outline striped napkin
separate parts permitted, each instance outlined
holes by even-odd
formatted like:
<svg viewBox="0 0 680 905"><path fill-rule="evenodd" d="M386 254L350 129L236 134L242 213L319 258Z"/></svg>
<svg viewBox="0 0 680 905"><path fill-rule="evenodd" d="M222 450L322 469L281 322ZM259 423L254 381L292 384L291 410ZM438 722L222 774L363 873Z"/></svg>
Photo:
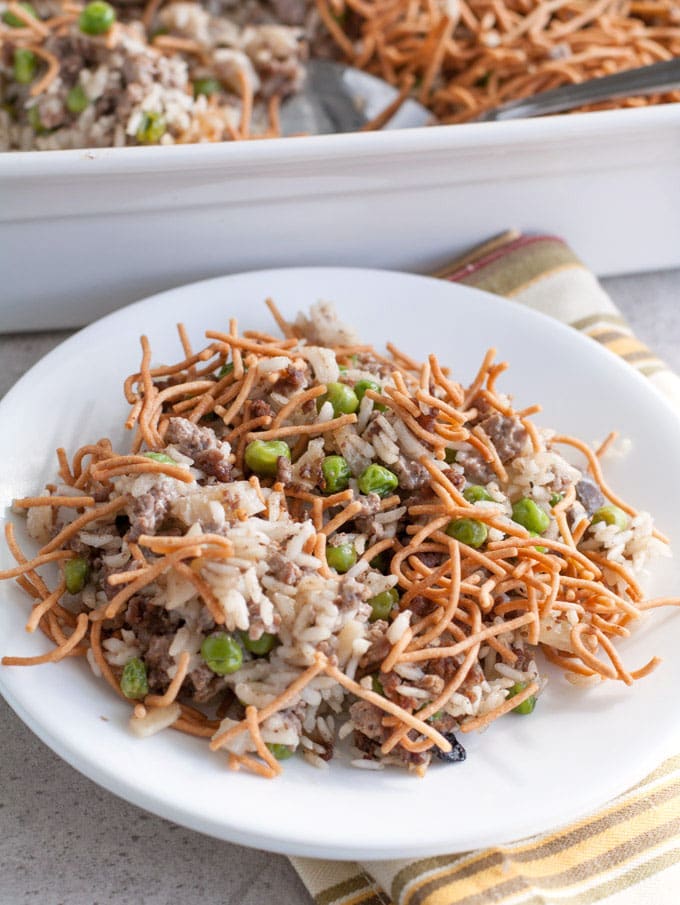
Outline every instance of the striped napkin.
<svg viewBox="0 0 680 905"><path fill-rule="evenodd" d="M293 864L317 905L591 905L677 905L680 900L680 755L669 759L638 785L591 816L554 831L504 846L423 859L356 863L293 858ZM607 347L644 375L680 410L680 378L638 340L596 279L561 239L550 236L526 236L512 232L496 237L453 263L436 276L505 296L561 320Z"/></svg>

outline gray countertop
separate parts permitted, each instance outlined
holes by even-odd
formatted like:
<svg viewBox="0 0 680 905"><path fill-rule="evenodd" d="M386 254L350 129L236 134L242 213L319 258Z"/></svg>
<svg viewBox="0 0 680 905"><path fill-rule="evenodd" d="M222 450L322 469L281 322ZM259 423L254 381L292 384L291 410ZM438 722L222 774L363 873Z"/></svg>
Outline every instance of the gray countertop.
<svg viewBox="0 0 680 905"><path fill-rule="evenodd" d="M286 858L213 840L150 815L104 791L60 760L20 722L6 704L0 699L1 774L0 779L0 905L36 902L45 905L167 905L179 901L194 905L257 905L270 900L289 905L307 905L311 899ZM680 371L680 271L607 279L603 283L641 338L673 367ZM55 332L26 335L0 336L0 398L29 367L70 333Z"/></svg>

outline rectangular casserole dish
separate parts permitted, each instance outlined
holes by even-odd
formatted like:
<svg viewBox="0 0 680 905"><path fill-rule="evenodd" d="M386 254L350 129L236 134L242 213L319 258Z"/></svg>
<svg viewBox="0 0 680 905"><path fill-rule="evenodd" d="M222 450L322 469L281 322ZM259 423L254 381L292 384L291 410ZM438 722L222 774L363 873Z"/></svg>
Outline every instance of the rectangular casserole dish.
<svg viewBox="0 0 680 905"><path fill-rule="evenodd" d="M599 275L680 266L680 103L529 120L433 127L413 130L232 143L74 151L0 153L0 331L74 327L145 295L178 284L223 273L281 265L318 264L366 265L429 272L468 246L510 227L561 234Z"/></svg>

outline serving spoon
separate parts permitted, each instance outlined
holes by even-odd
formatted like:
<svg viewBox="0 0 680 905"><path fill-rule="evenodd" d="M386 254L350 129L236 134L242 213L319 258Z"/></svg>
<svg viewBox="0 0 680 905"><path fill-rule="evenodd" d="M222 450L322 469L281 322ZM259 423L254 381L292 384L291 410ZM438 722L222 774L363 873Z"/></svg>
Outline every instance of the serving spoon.
<svg viewBox="0 0 680 905"><path fill-rule="evenodd" d="M281 130L283 135L308 134L326 134L358 131L394 103L400 92L383 80L353 67L327 60L312 60L307 63L305 83L300 91L281 106ZM680 88L680 57L574 84L570 84L526 98L510 102L481 114L477 121L496 121L537 116L561 112L580 106L620 97L641 96ZM381 128L386 129L415 128L433 122L432 114L422 104L410 98L402 103L394 114Z"/></svg>
<svg viewBox="0 0 680 905"><path fill-rule="evenodd" d="M480 115L479 121L494 121L537 116L561 112L581 106L621 97L641 96L680 88L680 57L577 83L569 84L522 99L509 102Z"/></svg>
<svg viewBox="0 0 680 905"><path fill-rule="evenodd" d="M353 67L327 60L316 59L307 62L305 80L301 90L283 103L280 110L281 131L283 135L308 134L325 134L360 131L363 127L389 107L399 96L398 90L380 78ZM426 125L434 120L431 112L415 100L409 98L404 101L392 117L383 125L383 129L411 128Z"/></svg>

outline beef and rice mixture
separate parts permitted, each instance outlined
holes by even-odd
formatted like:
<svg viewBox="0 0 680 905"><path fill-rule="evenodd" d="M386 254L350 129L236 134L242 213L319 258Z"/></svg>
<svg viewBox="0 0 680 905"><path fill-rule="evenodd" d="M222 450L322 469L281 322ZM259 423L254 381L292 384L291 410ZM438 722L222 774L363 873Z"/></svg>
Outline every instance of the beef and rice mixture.
<svg viewBox="0 0 680 905"><path fill-rule="evenodd" d="M319 32L318 19L306 0L257 0L212 8L195 2L174 2L159 9L148 28L143 21L143 6L118 0L110 6L113 24L102 32L107 17L93 15L88 27L87 10L60 0L32 0L27 20L43 31L32 34L0 0L0 10L16 26L0 33L0 150L37 150L225 140L273 132L278 101L298 89L303 77L303 64L312 41L320 55L327 40ZM59 74L42 89L40 82L53 63Z"/></svg>
<svg viewBox="0 0 680 905"><path fill-rule="evenodd" d="M42 546L36 558L23 563L10 529L8 540L20 564L0 577L17 577L35 599L28 628L40 627L56 644L45 660L80 654L133 708L130 727L141 736L170 726L209 740L233 765L273 777L283 759L296 752L323 766L343 738L357 766L404 765L421 773L432 759L450 763L465 759L464 735L508 713L530 715L545 684L535 656L540 649L574 684L616 680L629 684L658 665L655 659L630 671L613 645L648 608L676 600L646 601L636 579L649 555L667 549L647 513L636 514L608 488L601 475L598 455L580 441L534 425L530 417L539 407L519 411L495 385L503 369L490 351L469 387L457 383L433 356L421 365L391 346L385 357L362 343L325 302L290 325L273 309L284 339L259 333L207 332L208 346L194 354L182 332L185 359L175 365L151 366L151 348L144 337L142 368L124 383L134 437L131 454L117 454L106 439L84 446L70 460L60 451L59 476L42 497L15 501L16 511L27 514L28 534ZM49 582L35 570L55 561L59 576ZM6 666L27 662L6 656ZM579 466L562 456L566 447Z"/></svg>

